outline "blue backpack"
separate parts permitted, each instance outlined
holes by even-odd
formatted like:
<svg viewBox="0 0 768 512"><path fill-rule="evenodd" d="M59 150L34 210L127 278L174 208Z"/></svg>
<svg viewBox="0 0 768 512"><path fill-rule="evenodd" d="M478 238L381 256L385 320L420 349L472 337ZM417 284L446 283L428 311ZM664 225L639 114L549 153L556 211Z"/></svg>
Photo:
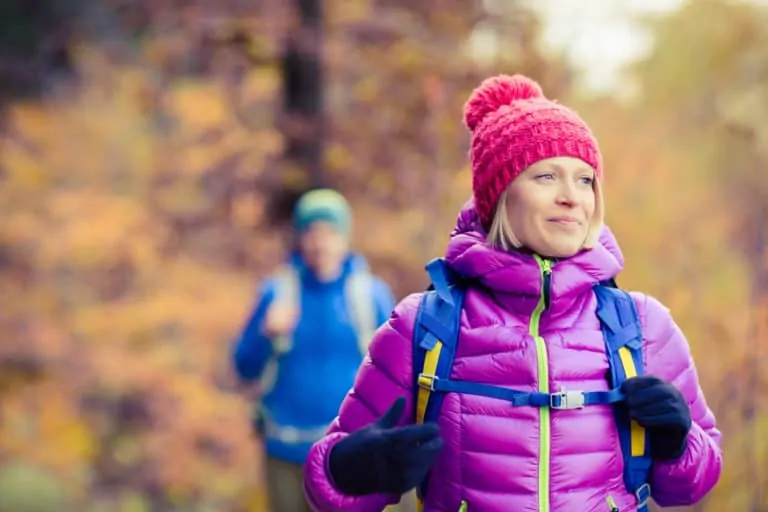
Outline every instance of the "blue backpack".
<svg viewBox="0 0 768 512"><path fill-rule="evenodd" d="M514 406L548 407L552 409L575 409L597 404L615 404L614 409L624 461L624 482L628 491L637 497L637 512L647 512L650 495L649 477L652 463L645 429L630 418L626 409L619 405L625 399L619 388L624 381L643 372L642 343L641 327L633 299L627 292L619 289L613 280L595 285L594 290L598 303L596 312L601 324L613 388L608 391L563 391L552 393L521 391L481 383L452 380L450 375L459 340L461 310L468 284L449 268L444 259L439 258L431 261L426 267L432 284L423 295L416 319L413 340L414 360L414 379L417 391L415 416L417 423L436 422L445 393L460 393L484 396L508 401ZM428 476L417 489L421 510L428 483ZM609 501L614 510L619 510Z"/></svg>

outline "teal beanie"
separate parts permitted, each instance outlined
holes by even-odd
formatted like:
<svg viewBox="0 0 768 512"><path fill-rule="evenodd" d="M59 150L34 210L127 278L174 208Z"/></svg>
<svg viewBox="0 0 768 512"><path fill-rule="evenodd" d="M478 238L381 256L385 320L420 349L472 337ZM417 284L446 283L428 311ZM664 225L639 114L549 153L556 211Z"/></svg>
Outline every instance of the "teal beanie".
<svg viewBox="0 0 768 512"><path fill-rule="evenodd" d="M317 189L306 193L299 199L294 210L294 226L299 233L304 232L314 221L324 221L333 224L343 233L349 234L351 219L350 207L346 199L339 193L331 189Z"/></svg>

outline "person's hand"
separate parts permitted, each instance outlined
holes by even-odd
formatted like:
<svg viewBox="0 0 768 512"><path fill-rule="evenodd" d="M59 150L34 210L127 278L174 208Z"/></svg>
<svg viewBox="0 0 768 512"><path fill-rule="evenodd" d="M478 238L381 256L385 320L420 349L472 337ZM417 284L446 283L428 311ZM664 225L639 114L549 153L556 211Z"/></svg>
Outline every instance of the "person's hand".
<svg viewBox="0 0 768 512"><path fill-rule="evenodd" d="M265 335L270 338L276 337L289 334L294 328L298 319L298 311L293 305L286 303L276 302L270 305L265 317L262 329Z"/></svg>
<svg viewBox="0 0 768 512"><path fill-rule="evenodd" d="M687 445L687 436L692 423L689 407L681 393L671 384L651 375L643 375L626 380L622 385L621 390L626 396L626 403L631 417L648 430L650 441L651 454L654 459L663 461L677 459L684 453Z"/></svg>
<svg viewBox="0 0 768 512"><path fill-rule="evenodd" d="M356 496L380 493L403 494L420 484L436 459L443 445L437 424L433 423L395 427L398 420L402 415L406 400L402 397L397 399L386 413L377 421L357 431L351 433L334 446L329 456L329 473L334 485L341 493L351 496Z"/></svg>

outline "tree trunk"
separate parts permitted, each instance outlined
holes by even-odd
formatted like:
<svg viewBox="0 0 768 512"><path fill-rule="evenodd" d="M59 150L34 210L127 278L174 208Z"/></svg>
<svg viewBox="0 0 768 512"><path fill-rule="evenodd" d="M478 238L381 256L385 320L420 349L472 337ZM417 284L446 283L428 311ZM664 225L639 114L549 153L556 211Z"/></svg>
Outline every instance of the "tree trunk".
<svg viewBox="0 0 768 512"><path fill-rule="evenodd" d="M323 185L323 153L324 143L322 36L322 0L297 0L299 24L288 38L285 54L283 58L284 102L283 132L286 138L284 162L287 171L299 170L305 179L305 185L316 187Z"/></svg>

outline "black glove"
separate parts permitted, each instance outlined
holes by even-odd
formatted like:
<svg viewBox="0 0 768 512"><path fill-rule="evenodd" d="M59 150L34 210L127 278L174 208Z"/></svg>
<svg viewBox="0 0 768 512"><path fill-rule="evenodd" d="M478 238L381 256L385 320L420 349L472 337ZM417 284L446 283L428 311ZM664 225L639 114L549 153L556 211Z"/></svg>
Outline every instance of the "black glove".
<svg viewBox="0 0 768 512"><path fill-rule="evenodd" d="M648 374L628 379L623 383L621 390L626 396L626 402L631 418L647 429L650 439L651 454L654 459L662 461L678 459L684 453L687 445L687 436L692 424L689 408L682 394L672 385Z"/></svg>
<svg viewBox="0 0 768 512"><path fill-rule="evenodd" d="M329 468L330 476L336 488L342 493L349 496L356 496L380 493L403 494L421 483L443 446L438 427L435 423L394 427L404 411L405 399L402 397L397 399L386 413L377 421L351 433L334 446L329 456Z"/></svg>

